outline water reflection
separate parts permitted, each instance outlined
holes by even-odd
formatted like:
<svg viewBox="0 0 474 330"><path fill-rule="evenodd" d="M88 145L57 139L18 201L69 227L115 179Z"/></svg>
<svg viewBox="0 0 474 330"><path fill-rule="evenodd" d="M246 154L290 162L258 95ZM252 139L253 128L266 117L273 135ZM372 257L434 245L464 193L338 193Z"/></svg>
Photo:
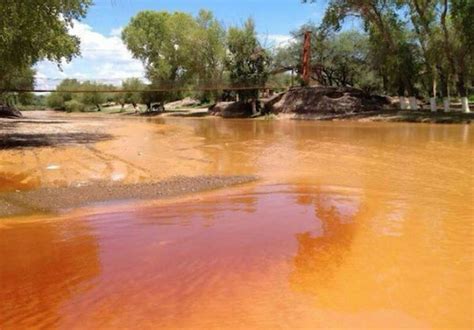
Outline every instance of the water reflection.
<svg viewBox="0 0 474 330"><path fill-rule="evenodd" d="M468 326L471 321L472 298L465 288L472 280L472 247L465 249L472 237L467 219L448 224L447 219L461 211L451 206L433 216L423 205L415 206L404 199L394 199L393 195L334 186L276 185L242 188L229 195L212 194L198 200L111 211L91 211L73 218L44 222L6 223L0 230L0 264L2 284L2 325L32 325L68 327L79 324L85 327L194 327L211 328L234 327L328 327L333 325L375 327L391 324L395 326Z"/></svg>
<svg viewBox="0 0 474 330"><path fill-rule="evenodd" d="M77 216L69 216L49 222L19 222L15 220L2 220L0 230L0 313L0 326L54 326L66 328L79 324L85 328L124 327L252 328L379 327L472 327L473 248L472 213L474 174L472 161L474 136L467 126L322 123L282 121L196 120L171 118L158 121L122 122L113 129L120 137L83 148L66 147L59 150L36 148L34 152L1 151L2 169L10 178L20 164L25 164L26 180L19 176L17 182L37 182L30 178L41 177L42 186L61 180L60 185L120 175L124 182L140 182L178 175L229 174L255 174L261 177L261 186L248 186L181 202L115 210L114 205L101 210L90 209ZM56 171L41 171L55 158L62 168Z"/></svg>
<svg viewBox="0 0 474 330"><path fill-rule="evenodd" d="M100 266L98 256L98 247L94 236L90 228L86 223L79 221L67 222L59 220L58 222L38 222L13 224L0 228L0 328L10 328L55 327L62 317L61 306L75 296L87 290L93 284L93 280L100 272Z"/></svg>
<svg viewBox="0 0 474 330"><path fill-rule="evenodd" d="M293 268L290 279L293 289L313 296L315 307L341 311L355 315L368 311L388 311L397 313L395 318L406 318L412 326L443 328L460 328L472 325L473 295L464 289L472 286L474 276L472 266L473 242L471 221L464 216L467 209L456 205L433 205L427 208L427 201L420 197L415 200L397 199L393 195L367 190L355 203L346 204L342 209L353 209L346 213L319 193L297 200L301 203L314 205L315 213L322 223L322 234L305 232L297 235L298 251L293 260ZM472 213L472 206L467 206L468 210Z"/></svg>
<svg viewBox="0 0 474 330"><path fill-rule="evenodd" d="M296 202L303 205L310 205L314 208L315 216L321 223L321 230L317 233L305 232L296 234L296 238L298 242L298 249L296 255L293 260L295 270L290 278L290 281L296 289L303 288L319 291L321 287L326 287L330 286L335 273L344 261L351 248L354 237L360 224L355 220L359 200L354 197L348 198L335 197L329 194L324 193L317 189L300 188L296 188L298 192Z"/></svg>

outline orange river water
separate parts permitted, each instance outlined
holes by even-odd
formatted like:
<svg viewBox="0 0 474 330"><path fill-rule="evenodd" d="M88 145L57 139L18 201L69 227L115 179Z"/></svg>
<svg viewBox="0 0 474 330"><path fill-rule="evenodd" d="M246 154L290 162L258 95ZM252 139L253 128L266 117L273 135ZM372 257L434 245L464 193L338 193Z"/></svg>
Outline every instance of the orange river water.
<svg viewBox="0 0 474 330"><path fill-rule="evenodd" d="M92 119L79 116L53 129L67 131L83 127L113 134L116 138L82 145L48 146L0 150L0 186L5 190L28 190L43 187L83 185L102 180L135 183L155 181L174 176L252 174L261 177L256 183L164 201L115 201L57 213L0 219L0 329L49 328L76 329L234 328L242 329L305 328L472 328L474 308L474 239L473 235L474 131L470 126L379 123L225 120L215 118L115 119Z"/></svg>

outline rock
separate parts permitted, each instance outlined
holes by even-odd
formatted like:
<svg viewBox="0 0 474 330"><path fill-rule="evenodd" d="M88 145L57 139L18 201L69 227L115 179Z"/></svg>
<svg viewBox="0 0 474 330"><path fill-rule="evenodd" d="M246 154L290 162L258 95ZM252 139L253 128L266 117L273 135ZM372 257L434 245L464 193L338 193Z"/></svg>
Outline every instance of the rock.
<svg viewBox="0 0 474 330"><path fill-rule="evenodd" d="M8 106L2 105L0 105L0 118L21 118L23 117L21 112L18 110L14 108Z"/></svg>
<svg viewBox="0 0 474 330"><path fill-rule="evenodd" d="M390 98L384 96L370 95L356 88L344 87L319 87L308 87L294 88L284 93L276 95L265 103L265 107L267 111L275 113L350 113L368 111L378 111L391 104Z"/></svg>
<svg viewBox="0 0 474 330"><path fill-rule="evenodd" d="M265 113L269 113L272 112L272 108L276 103L280 102L283 97L285 96L286 92L284 92L276 94L269 98L264 100L264 105Z"/></svg>
<svg viewBox="0 0 474 330"><path fill-rule="evenodd" d="M244 118L252 116L252 108L251 103L241 102L219 102L209 108L209 113L226 118Z"/></svg>
<svg viewBox="0 0 474 330"><path fill-rule="evenodd" d="M172 102L166 104L166 108L170 110L173 110L181 108L191 107L199 105L200 101L189 97L184 98L184 99Z"/></svg>

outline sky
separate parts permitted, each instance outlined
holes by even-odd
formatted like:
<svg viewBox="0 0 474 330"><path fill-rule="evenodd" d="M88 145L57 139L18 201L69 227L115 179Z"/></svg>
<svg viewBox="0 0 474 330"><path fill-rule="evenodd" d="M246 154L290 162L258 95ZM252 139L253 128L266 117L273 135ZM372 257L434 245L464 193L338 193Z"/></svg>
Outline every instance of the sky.
<svg viewBox="0 0 474 330"><path fill-rule="evenodd" d="M76 78L82 80L90 79L107 83L120 84L121 80L128 77L144 77L144 69L140 61L134 59L121 40L120 33L134 15L143 10L172 11L181 11L196 15L200 9L207 9L212 11L217 19L227 26L240 25L249 17L254 18L259 37L267 46L284 44L290 36L290 32L309 21L320 23L328 0L318 0L314 3L304 4L299 0L148 0L95 0L95 4L90 8L86 17L80 22L76 22L70 33L79 37L81 41L81 56L61 65L61 70L57 64L46 61L42 61L36 65L37 75L37 88L54 88L63 78Z"/></svg>

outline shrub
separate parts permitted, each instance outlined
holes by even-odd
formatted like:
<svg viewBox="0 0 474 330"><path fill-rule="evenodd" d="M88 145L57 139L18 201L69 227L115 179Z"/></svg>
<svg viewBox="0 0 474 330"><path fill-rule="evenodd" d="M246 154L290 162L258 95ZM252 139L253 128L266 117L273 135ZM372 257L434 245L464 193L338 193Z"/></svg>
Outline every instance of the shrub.
<svg viewBox="0 0 474 330"><path fill-rule="evenodd" d="M51 93L51 94L47 96L47 98L46 102L48 106L52 108L57 110L61 110L64 109L64 100L63 96L58 93Z"/></svg>
<svg viewBox="0 0 474 330"><path fill-rule="evenodd" d="M84 112L85 110L85 105L82 103L74 99L66 102L65 103L65 110L68 112Z"/></svg>

